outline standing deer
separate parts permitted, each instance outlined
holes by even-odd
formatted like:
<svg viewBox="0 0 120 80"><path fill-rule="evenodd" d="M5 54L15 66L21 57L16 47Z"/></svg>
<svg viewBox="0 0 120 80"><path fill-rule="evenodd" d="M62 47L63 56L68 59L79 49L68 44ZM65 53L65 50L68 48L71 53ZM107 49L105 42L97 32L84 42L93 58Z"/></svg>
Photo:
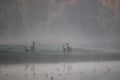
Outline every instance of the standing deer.
<svg viewBox="0 0 120 80"><path fill-rule="evenodd" d="M66 43L67 54L70 55L72 55L72 49L69 44L70 43Z"/></svg>
<svg viewBox="0 0 120 80"><path fill-rule="evenodd" d="M63 47L63 54L66 55L66 49L64 44Z"/></svg>
<svg viewBox="0 0 120 80"><path fill-rule="evenodd" d="M69 43L65 43L65 45L63 45L63 54L66 55L67 54L68 55L72 55L72 49L69 45Z"/></svg>
<svg viewBox="0 0 120 80"><path fill-rule="evenodd" d="M25 44L24 49L25 47L25 53L28 54L29 50Z"/></svg>
<svg viewBox="0 0 120 80"><path fill-rule="evenodd" d="M34 53L35 51L35 42L32 42L32 46L30 47L31 53Z"/></svg>

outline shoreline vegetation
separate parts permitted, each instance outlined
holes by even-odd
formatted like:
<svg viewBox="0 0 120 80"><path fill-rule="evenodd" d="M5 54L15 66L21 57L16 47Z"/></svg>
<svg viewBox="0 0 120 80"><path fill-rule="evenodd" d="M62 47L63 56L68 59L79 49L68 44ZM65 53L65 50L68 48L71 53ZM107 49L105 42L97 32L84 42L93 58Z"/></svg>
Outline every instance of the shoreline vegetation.
<svg viewBox="0 0 120 80"><path fill-rule="evenodd" d="M86 61L84 62L93 61L111 61L116 60L114 61L120 60L120 52L114 51L113 52L105 50L97 50L87 49L73 48L72 51L72 55L64 55L62 49L63 48L48 45L36 46L35 51L34 53L25 53L24 45L0 45L0 64L6 64L23 63L33 63L31 62L38 63L46 63L50 62L51 63L68 62L81 62Z"/></svg>

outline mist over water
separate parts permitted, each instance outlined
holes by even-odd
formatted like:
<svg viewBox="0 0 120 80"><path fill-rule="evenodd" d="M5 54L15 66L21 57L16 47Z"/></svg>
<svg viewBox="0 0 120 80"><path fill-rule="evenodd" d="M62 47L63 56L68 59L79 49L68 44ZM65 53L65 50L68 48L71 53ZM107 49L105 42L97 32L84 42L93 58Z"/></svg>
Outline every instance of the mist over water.
<svg viewBox="0 0 120 80"><path fill-rule="evenodd" d="M70 42L70 43L73 47L88 48L101 48L118 49L118 51L120 47L119 40L120 40L119 33L119 18L118 20L119 14L119 2L117 5L118 0L116 0L112 5L112 1L110 0L107 3L103 0L97 0L99 1L93 0L92 1L86 0L61 0L63 1L55 0L29 0L31 1L25 0L13 0L11 3L3 2L7 4L2 6L4 6L1 10L1 15L5 15L1 18L6 21L5 26L7 25L8 29L4 31L4 35L0 35L0 43L3 44L11 43L18 44L31 43L31 41L34 41L39 44L63 44L66 42ZM8 19L5 17L6 16L8 16Z"/></svg>
<svg viewBox="0 0 120 80"><path fill-rule="evenodd" d="M120 80L120 40L120 35L119 37L120 31L120 0L0 0L0 80Z"/></svg>

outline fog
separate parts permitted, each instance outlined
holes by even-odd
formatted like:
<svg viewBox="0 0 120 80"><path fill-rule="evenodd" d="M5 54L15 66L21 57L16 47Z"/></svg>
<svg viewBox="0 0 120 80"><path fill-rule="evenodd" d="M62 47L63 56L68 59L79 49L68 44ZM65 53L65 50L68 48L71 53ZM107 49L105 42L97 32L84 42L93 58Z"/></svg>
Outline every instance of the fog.
<svg viewBox="0 0 120 80"><path fill-rule="evenodd" d="M2 32L0 36L0 43L3 44L11 43L18 44L31 43L31 41L35 41L38 44L61 44L66 42L70 42L70 43L73 47L88 48L100 48L119 49L120 47L119 41L120 39L119 34L120 30L118 26L119 26L119 9L120 3L119 5L119 0L115 0L113 3L112 0L109 0L105 2L105 0L91 0L93 1L85 0L12 0L11 2L7 1L1 0L2 1L0 2L5 4L1 5L0 13L1 21L3 21L3 27L7 27L5 29L1 27L2 28L0 28Z"/></svg>
<svg viewBox="0 0 120 80"><path fill-rule="evenodd" d="M120 31L120 0L0 0L0 80L119 80L120 78L120 49L120 35L119 37Z"/></svg>

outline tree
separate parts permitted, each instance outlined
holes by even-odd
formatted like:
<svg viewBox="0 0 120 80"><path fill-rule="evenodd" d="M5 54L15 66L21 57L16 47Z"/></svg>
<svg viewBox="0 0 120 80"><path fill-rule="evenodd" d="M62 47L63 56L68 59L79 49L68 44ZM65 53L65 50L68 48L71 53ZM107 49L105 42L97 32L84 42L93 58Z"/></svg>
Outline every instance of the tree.
<svg viewBox="0 0 120 80"><path fill-rule="evenodd" d="M98 19L99 25L102 29L103 27L103 29L105 32L105 38L108 44L108 47L110 43L115 42L116 39L115 38L119 37L118 34L119 34L117 30L119 30L120 28L119 29L120 21L120 17L119 10L117 10L112 6L116 4L112 4L108 6L107 5L103 6L100 6L100 11L98 15L99 15Z"/></svg>

